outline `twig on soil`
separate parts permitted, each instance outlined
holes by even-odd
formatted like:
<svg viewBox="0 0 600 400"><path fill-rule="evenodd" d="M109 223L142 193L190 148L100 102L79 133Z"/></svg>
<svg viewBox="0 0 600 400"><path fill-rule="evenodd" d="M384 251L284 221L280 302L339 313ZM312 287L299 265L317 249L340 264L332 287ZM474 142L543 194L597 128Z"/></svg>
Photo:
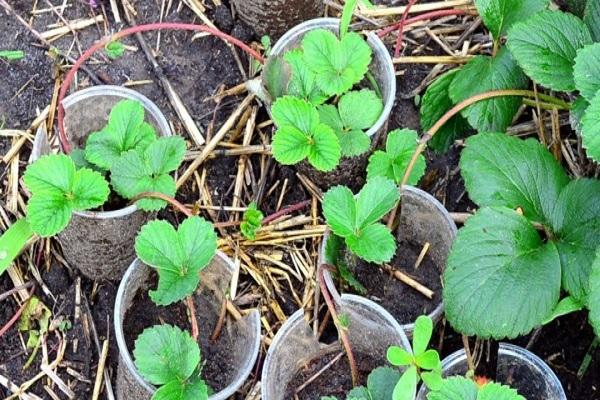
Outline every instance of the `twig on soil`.
<svg viewBox="0 0 600 400"><path fill-rule="evenodd" d="M11 296L13 294L18 292L18 291L32 287L34 283L30 281L26 283L13 288L4 293L0 294L0 302Z"/></svg>
<svg viewBox="0 0 600 400"><path fill-rule="evenodd" d="M322 368L318 371L312 376L308 379L300 386L294 391L296 395L306 388L309 385L321 375L335 364L344 354L343 350L342 352L338 353L333 359Z"/></svg>
<svg viewBox="0 0 600 400"><path fill-rule="evenodd" d="M426 242L421 251L414 265L414 269L417 270L421 264L427 253L430 247L430 243L428 242Z"/></svg>
<svg viewBox="0 0 600 400"><path fill-rule="evenodd" d="M283 216L293 212L301 209L311 204L311 200L306 200L297 204L286 207L264 218L262 222L263 225L266 225L275 220Z"/></svg>
<svg viewBox="0 0 600 400"><path fill-rule="evenodd" d="M219 315L219 318L212 334L210 338L211 341L215 342L219 337L223 327L227 312L227 299L224 299L222 303Z"/></svg>
<svg viewBox="0 0 600 400"><path fill-rule="evenodd" d="M98 400L102 386L102 381L109 348L109 341L107 338L103 343L102 351L100 357L97 369L96 377L93 391L92 400Z"/></svg>
<svg viewBox="0 0 600 400"><path fill-rule="evenodd" d="M196 312L193 297L189 295L186 299L186 305L188 309L189 313L189 316L192 328L192 335L193 339L197 342L198 341L199 333L199 329L196 317Z"/></svg>
<svg viewBox="0 0 600 400"><path fill-rule="evenodd" d="M398 270L396 270L388 264L383 264L382 268L386 271L392 274L395 278L409 286L431 300L434 296L434 292L428 288L406 274Z"/></svg>

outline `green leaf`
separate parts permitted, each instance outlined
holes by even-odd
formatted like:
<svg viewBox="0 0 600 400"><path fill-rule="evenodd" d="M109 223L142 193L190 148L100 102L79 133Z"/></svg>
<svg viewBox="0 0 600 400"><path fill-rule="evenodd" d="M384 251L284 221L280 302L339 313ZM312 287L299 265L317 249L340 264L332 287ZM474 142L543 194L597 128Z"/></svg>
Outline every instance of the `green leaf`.
<svg viewBox="0 0 600 400"><path fill-rule="evenodd" d="M415 322L413 337L413 351L416 357L422 354L426 351L433 333L433 322L431 318L427 316L419 316Z"/></svg>
<svg viewBox="0 0 600 400"><path fill-rule="evenodd" d="M392 398L395 386L400 378L400 374L397 370L387 367L378 367L369 374L367 382L368 391L370 395L369 400L388 400Z"/></svg>
<svg viewBox="0 0 600 400"><path fill-rule="evenodd" d="M589 316L590 322L597 336L600 337L600 248L599 246L590 276L590 292L587 305L590 311Z"/></svg>
<svg viewBox="0 0 600 400"><path fill-rule="evenodd" d="M543 323L545 326L557 318L574 312L579 311L583 308L583 304L578 301L572 296L568 296L561 300L556 306L550 315Z"/></svg>
<svg viewBox="0 0 600 400"><path fill-rule="evenodd" d="M375 151L369 159L369 163L367 167L367 178L371 179L377 176L382 176L392 180L397 184L401 183L407 168L418 145L418 136L417 132L407 129L398 129L389 133L386 143L386 152L380 151ZM424 174L426 166L424 155L419 155L407 183L409 185L416 185Z"/></svg>
<svg viewBox="0 0 600 400"><path fill-rule="evenodd" d="M355 9L357 4L358 0L345 0L344 9L343 7L342 16L340 22L340 27L339 32L341 39L345 36L348 31L349 26Z"/></svg>
<svg viewBox="0 0 600 400"><path fill-rule="evenodd" d="M574 68L574 76L576 87L580 91L581 95L589 101L592 101L596 95L600 94L600 43L595 43L578 50Z"/></svg>
<svg viewBox="0 0 600 400"><path fill-rule="evenodd" d="M344 186L336 186L327 191L324 196L322 205L323 209L323 214L331 230L337 235L344 238L354 234L356 228L356 203L352 191Z"/></svg>
<svg viewBox="0 0 600 400"><path fill-rule="evenodd" d="M428 389L433 391L438 390L442 386L443 382L442 372L441 367L441 362L440 364L440 368L435 369L432 371L421 372L421 378L424 384Z"/></svg>
<svg viewBox="0 0 600 400"><path fill-rule="evenodd" d="M449 92L452 100L457 103L475 95L494 90L511 89L522 89L527 87L528 80L506 48L502 48L495 57L485 56L477 56L457 72L450 86ZM461 112L473 128L481 132L496 131L505 131L511 123L521 104L521 98L512 96L504 96L478 102L466 108Z"/></svg>
<svg viewBox="0 0 600 400"><path fill-rule="evenodd" d="M272 99L273 100L285 95L288 89L288 85L290 85L290 76L292 73L287 63L285 63L282 56L272 56L267 58L265 65L263 74L264 78L264 84L267 91Z"/></svg>
<svg viewBox="0 0 600 400"><path fill-rule="evenodd" d="M520 396L516 390L511 388L507 386L496 383L488 383L480 389L476 400L527 400L522 396Z"/></svg>
<svg viewBox="0 0 600 400"><path fill-rule="evenodd" d="M163 386L156 391L151 400L208 400L209 396L209 386L201 379L192 379L192 380L185 382L173 381Z"/></svg>
<svg viewBox="0 0 600 400"><path fill-rule="evenodd" d="M264 216L262 212L258 210L255 202L251 202L247 209L244 213L242 222L240 226L241 231L244 237L250 240L255 240L256 236L256 231L261 227Z"/></svg>
<svg viewBox="0 0 600 400"><path fill-rule="evenodd" d="M171 137L162 137L143 150L132 150L124 154L115 161L111 168L111 182L114 190L125 198L130 199L144 192L158 192L174 197L176 189L174 179L168 173L177 169L184 157L186 148L185 142L179 135ZM144 198L135 203L142 209L150 211L162 209L167 204L164 200Z"/></svg>
<svg viewBox="0 0 600 400"><path fill-rule="evenodd" d="M358 235L352 235L346 238L346 243L349 249L355 254L364 260L368 262L379 264L390 261L394 256L396 249L396 243L393 236L384 224L377 224L369 225L362 229Z"/></svg>
<svg viewBox="0 0 600 400"><path fill-rule="evenodd" d="M589 106L589 102L581 96L579 96L573 101L571 105L570 116L570 122L572 129L576 131L580 136L582 133L582 120Z"/></svg>
<svg viewBox="0 0 600 400"><path fill-rule="evenodd" d="M422 130L426 132L448 111L455 105L450 97L449 90L451 84L459 69L454 69L437 78L434 82L429 85L422 99L420 111L420 121ZM470 128L467 121L459 113L442 126L428 144L430 148L439 153L445 153L456 140L465 136Z"/></svg>
<svg viewBox="0 0 600 400"><path fill-rule="evenodd" d="M407 366L412 364L414 360L414 356L410 353L404 349L398 346L390 346L387 351L387 359L392 365L397 366Z"/></svg>
<svg viewBox="0 0 600 400"><path fill-rule="evenodd" d="M317 29L306 34L302 42L306 62L309 68L316 74L317 84L325 94L329 96L342 94L351 89L353 85L361 81L366 73L372 57L372 51L366 42L356 33L352 32L345 35L341 41L330 31L322 29Z"/></svg>
<svg viewBox="0 0 600 400"><path fill-rule="evenodd" d="M546 148L534 139L523 140L500 133L484 133L468 138L460 162L461 172L471 199L480 206L503 206L514 209L521 208L525 217L532 221L546 223L552 213L561 191L570 180L560 165Z"/></svg>
<svg viewBox="0 0 600 400"><path fill-rule="evenodd" d="M359 294L365 295L368 291L361 283L352 273L347 266L345 262L338 262L336 265L341 279L345 282L351 287Z"/></svg>
<svg viewBox="0 0 600 400"><path fill-rule="evenodd" d="M357 196L356 205L356 227L361 230L378 221L393 208L400 199L400 195L398 187L389 179L381 177L375 177L366 183Z"/></svg>
<svg viewBox="0 0 600 400"><path fill-rule="evenodd" d="M87 160L104 170L109 170L113 164L121 155L130 150L136 149L143 150L156 140L156 134L153 127L144 121L144 109L139 101L129 100L122 100L116 104L110 112L108 124L101 131L92 133L87 139L85 151Z"/></svg>
<svg viewBox="0 0 600 400"><path fill-rule="evenodd" d="M181 382L187 380L196 369L200 362L200 349L190 334L174 326L164 324L145 329L135 342L134 357L137 370L150 383L156 385L163 385L175 380Z"/></svg>
<svg viewBox="0 0 600 400"><path fill-rule="evenodd" d="M558 11L543 11L530 18L514 25L508 35L508 47L519 64L531 79L547 88L559 91L571 91L576 90L573 72L577 50L592 42L589 31L583 22L577 17L571 14Z"/></svg>
<svg viewBox="0 0 600 400"><path fill-rule="evenodd" d="M584 15L586 4L589 1L585 0L567 0L567 11L571 12L579 17L583 17Z"/></svg>
<svg viewBox="0 0 600 400"><path fill-rule="evenodd" d="M135 249L139 258L145 263L158 271L159 279L157 291L150 291L150 298L158 305L168 305L185 298L193 293L196 289L200 280L200 273L209 263L216 253L217 238L212 225L202 218L194 216L183 221L177 230L167 222L158 220L152 221L143 226L135 241Z"/></svg>
<svg viewBox="0 0 600 400"><path fill-rule="evenodd" d="M595 42L600 42L600 2L592 0L588 0L585 10L584 21L589 29L591 33L592 37Z"/></svg>
<svg viewBox="0 0 600 400"><path fill-rule="evenodd" d="M418 381L418 374L416 366L410 366L402 375L396 385L393 392L392 399L395 400L413 400L415 393Z"/></svg>
<svg viewBox="0 0 600 400"><path fill-rule="evenodd" d="M443 294L447 319L457 331L469 336L474 335L484 338L513 338L527 333L541 324L552 311L559 300L561 271L559 254L554 243L544 243L535 228L522 216L509 208L483 208L470 218L459 232L451 250L444 276L444 289Z"/></svg>
<svg viewBox="0 0 600 400"><path fill-rule="evenodd" d="M583 302L587 296L589 278L600 236L600 181L589 179L580 179L571 182L563 190L558 198L551 223L561 261L563 288L576 299Z"/></svg>
<svg viewBox="0 0 600 400"><path fill-rule="evenodd" d="M117 41L110 41L105 47L105 51L107 55L110 59L117 59L123 56L125 52L125 48L123 44L121 42Z"/></svg>
<svg viewBox="0 0 600 400"><path fill-rule="evenodd" d="M333 130L325 124L319 124L312 134L311 143L307 158L311 165L320 171L331 171L336 168L339 163L341 155L341 149L340 144Z"/></svg>
<svg viewBox="0 0 600 400"><path fill-rule="evenodd" d="M476 0L475 3L478 11L482 18L484 23L496 40L506 33L511 26L518 21L525 20L538 12L547 8L549 4L549 0Z"/></svg>
<svg viewBox="0 0 600 400"><path fill-rule="evenodd" d="M321 104L327 100L328 96L322 93L316 82L316 76L307 66L302 52L299 48L285 53L284 58L291 68L291 78L288 87L288 94L302 99L312 104L316 105Z"/></svg>
<svg viewBox="0 0 600 400"><path fill-rule="evenodd" d="M4 232L0 237L0 277L4 272L12 263L16 257L20 254L28 240L34 235L29 224L26 219L19 219Z"/></svg>
<svg viewBox="0 0 600 400"><path fill-rule="evenodd" d="M85 168L76 170L73 160L65 154L43 156L28 167L23 178L26 185L32 194L27 207L27 219L31 227L32 231L43 237L50 237L60 232L68 225L73 211L81 211L101 206L108 199L109 187L103 176L97 172Z"/></svg>
<svg viewBox="0 0 600 400"><path fill-rule="evenodd" d="M77 169L86 168L97 171L103 173L103 171L95 165L90 163L85 157L85 150L78 148L74 148L69 155L73 161Z"/></svg>
<svg viewBox="0 0 600 400"><path fill-rule="evenodd" d="M353 388L348 394L347 393L346 400L371 400L369 392L367 388L363 386ZM338 399L332 396L330 397L322 397L321 400L336 400Z"/></svg>
<svg viewBox="0 0 600 400"><path fill-rule="evenodd" d="M431 349L422 353L415 357L416 364L421 368L427 370L433 370L441 368L441 362L439 354L436 350Z"/></svg>
<svg viewBox="0 0 600 400"><path fill-rule="evenodd" d="M477 400L478 392L477 387L473 381L464 377L451 377L443 380L441 385L438 390L427 393L427 400Z"/></svg>
<svg viewBox="0 0 600 400"><path fill-rule="evenodd" d="M591 102L586 110L581 122L581 134L583 141L583 146L586 150L588 158L600 163L600 93Z"/></svg>
<svg viewBox="0 0 600 400"><path fill-rule="evenodd" d="M309 153L311 144L308 136L294 127L290 126L283 126L277 130L276 134L273 136L272 145L274 158L280 163L286 165L294 165L305 159Z"/></svg>

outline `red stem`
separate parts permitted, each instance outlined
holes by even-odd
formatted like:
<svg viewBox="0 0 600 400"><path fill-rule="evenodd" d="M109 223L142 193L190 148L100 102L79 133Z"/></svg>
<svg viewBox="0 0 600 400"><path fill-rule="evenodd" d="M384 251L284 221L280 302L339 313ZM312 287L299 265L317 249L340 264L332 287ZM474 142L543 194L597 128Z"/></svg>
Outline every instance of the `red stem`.
<svg viewBox="0 0 600 400"><path fill-rule="evenodd" d="M158 192L143 192L131 199L132 204L141 199L146 198L153 198L163 200L167 202L180 211L185 215L189 217L193 216L192 212L184 205L174 198L165 194Z"/></svg>
<svg viewBox="0 0 600 400"><path fill-rule="evenodd" d="M266 225L276 219L282 216L301 209L305 207L310 204L311 204L311 200L307 200L300 203L293 205L287 207L266 217L262 222L262 225Z"/></svg>
<svg viewBox="0 0 600 400"><path fill-rule="evenodd" d="M402 42L404 34L404 29L407 18L411 7L415 4L417 0L410 0L407 5L398 27L398 34L395 47L394 56L396 58L400 56L402 47Z"/></svg>
<svg viewBox="0 0 600 400"><path fill-rule="evenodd" d="M15 314L0 330L0 337L2 337L16 322L20 317L32 296L35 290L35 286L30 290L29 295L29 297L20 307Z"/></svg>
<svg viewBox="0 0 600 400"><path fill-rule="evenodd" d="M420 21L433 19L440 17L456 15L466 15L470 13L466 10L458 9L452 9L450 10L442 10L425 13L408 19L404 22L404 26L408 26ZM397 30L402 22L398 22L380 30L377 34L379 37L383 37L396 30Z"/></svg>
<svg viewBox="0 0 600 400"><path fill-rule="evenodd" d="M207 32L237 46L259 61L264 64L265 61L263 56L238 39L218 30L205 25L166 22L164 23L155 23L135 26L121 31L113 35L104 37L94 44L79 57L65 77L60 90L58 100L58 119L59 137L62 149L65 153L69 153L71 149L64 127L64 109L62 105L62 101L66 95L76 73L86 60L87 60L98 50L104 48L106 44L120 39L136 33L158 30L183 30Z"/></svg>

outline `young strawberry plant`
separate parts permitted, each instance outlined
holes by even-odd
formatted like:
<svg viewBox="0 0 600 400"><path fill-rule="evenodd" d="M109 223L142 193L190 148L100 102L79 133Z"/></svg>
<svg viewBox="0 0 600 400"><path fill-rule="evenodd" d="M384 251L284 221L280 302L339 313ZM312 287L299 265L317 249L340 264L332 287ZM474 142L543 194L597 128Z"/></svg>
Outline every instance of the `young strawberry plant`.
<svg viewBox="0 0 600 400"><path fill-rule="evenodd" d="M244 213L242 222L240 226L241 231L243 236L247 239L251 240L255 240L257 230L261 227L264 216L262 212L258 210L255 202L251 202L247 209Z"/></svg>
<svg viewBox="0 0 600 400"><path fill-rule="evenodd" d="M383 103L376 87L372 90L363 87L372 58L372 51L368 44L359 34L347 30L356 1L348 1L345 6L339 29L339 37L329 30L317 29L306 34L302 40L300 47L286 52L282 57L271 60L265 71L267 88L274 99L272 114L277 130L273 138L273 155L278 162L288 165L296 164L306 159L317 170L330 171L337 167L341 157L351 157L360 155L368 151L371 145L370 137L366 133L378 120L383 110Z"/></svg>
<svg viewBox="0 0 600 400"><path fill-rule="evenodd" d="M598 309L598 295L591 289L597 289L597 285L589 285L600 234L600 181L592 179L570 179L560 165L546 148L534 139L522 140L499 133L484 133L468 139L460 161L461 170L470 198L481 207L459 232L450 254L444 276L444 300L447 318L455 328L464 334L496 339L517 337L556 317L587 305L593 312ZM559 303L561 289L571 295ZM598 320L592 315L591 321L596 324Z"/></svg>

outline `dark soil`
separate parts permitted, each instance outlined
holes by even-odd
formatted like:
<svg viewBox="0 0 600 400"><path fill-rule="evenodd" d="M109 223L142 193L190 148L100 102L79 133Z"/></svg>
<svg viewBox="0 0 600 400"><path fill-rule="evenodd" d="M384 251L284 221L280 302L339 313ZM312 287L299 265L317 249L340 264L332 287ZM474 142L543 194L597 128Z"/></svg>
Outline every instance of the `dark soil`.
<svg viewBox="0 0 600 400"><path fill-rule="evenodd" d="M339 399L344 399L346 395L352 388L352 382L349 365L346 357L343 356L330 367L321 374L318 378L297 394L299 400L320 400L322 396L335 396ZM285 399L294 399L295 391L308 380L335 358L340 353L337 351L328 353L309 361L303 368L298 371L288 384L286 390ZM367 380L368 374L374 369L380 366L378 361L369 355L359 353L355 355L360 377L360 385L365 385Z"/></svg>
<svg viewBox="0 0 600 400"><path fill-rule="evenodd" d="M422 245L402 240L398 244L398 251L390 264L396 270L402 271L423 285L435 292L432 301L414 289L403 283L375 264L369 263L351 255L346 250L346 258L353 261L348 261L348 265L355 265L353 272L360 283L364 285L367 290L366 296L380 304L402 324L409 324L415 321L418 316L432 312L441 300L442 288L440 276L440 271L431 258L427 254L416 271L413 267L422 249Z"/></svg>
<svg viewBox="0 0 600 400"><path fill-rule="evenodd" d="M194 304L196 308L196 317L200 332L199 336L203 367L202 376L213 391L217 392L225 388L233 379L235 365L230 350L233 346L232 339L223 333L216 342L211 342L210 337L215 328L219 316L207 304L201 294L194 296ZM131 307L127 312L124 319L124 332L128 349L133 352L137 338L145 329L156 325L165 324L176 326L191 333L191 325L188 317L186 305L181 301L165 307L160 307L154 304L150 298L147 289L156 289L157 281L157 274L153 271L149 280L149 288L142 287L135 296Z"/></svg>

